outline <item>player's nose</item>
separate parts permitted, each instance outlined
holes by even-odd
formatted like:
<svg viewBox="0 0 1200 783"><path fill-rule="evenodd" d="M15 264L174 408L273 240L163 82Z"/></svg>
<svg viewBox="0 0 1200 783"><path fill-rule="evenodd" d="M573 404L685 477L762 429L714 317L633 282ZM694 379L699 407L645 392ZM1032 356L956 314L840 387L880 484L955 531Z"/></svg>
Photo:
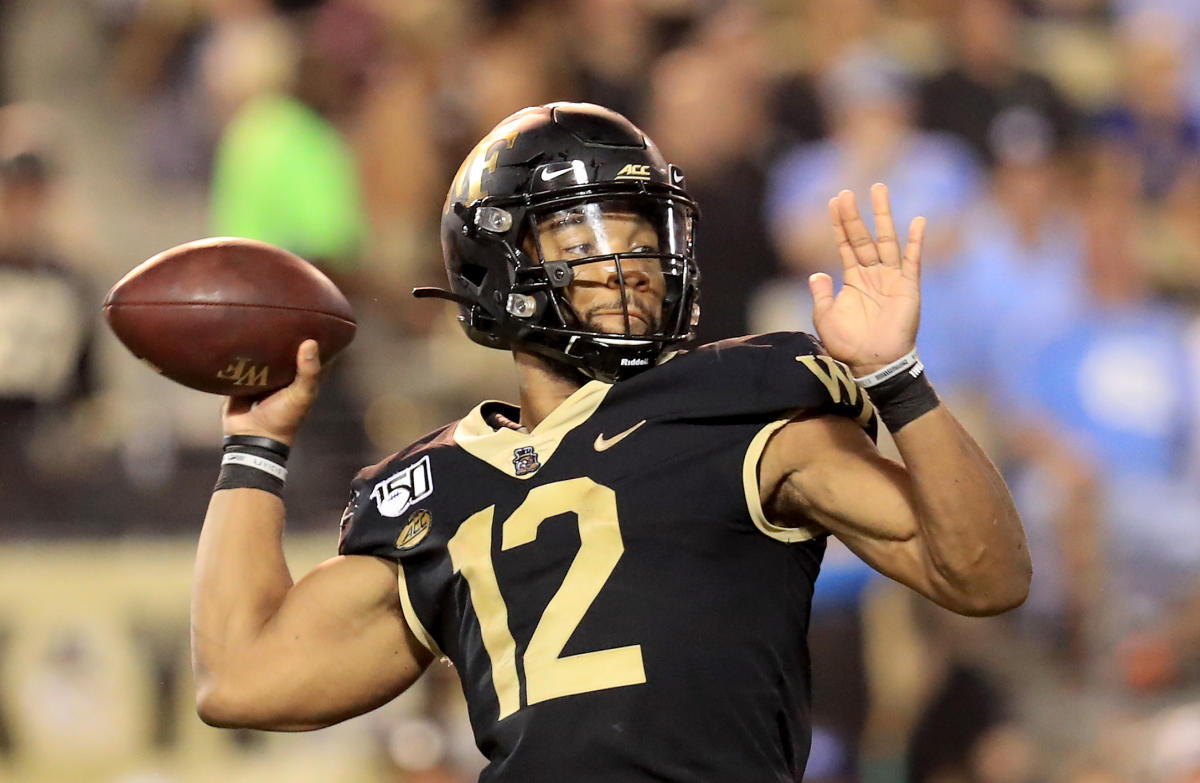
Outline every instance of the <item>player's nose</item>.
<svg viewBox="0 0 1200 783"><path fill-rule="evenodd" d="M606 281L607 287L615 289L620 288L620 283L623 279L626 289L645 290L649 288L650 274L645 261L627 259L621 259L619 266L615 264L605 268L607 277Z"/></svg>

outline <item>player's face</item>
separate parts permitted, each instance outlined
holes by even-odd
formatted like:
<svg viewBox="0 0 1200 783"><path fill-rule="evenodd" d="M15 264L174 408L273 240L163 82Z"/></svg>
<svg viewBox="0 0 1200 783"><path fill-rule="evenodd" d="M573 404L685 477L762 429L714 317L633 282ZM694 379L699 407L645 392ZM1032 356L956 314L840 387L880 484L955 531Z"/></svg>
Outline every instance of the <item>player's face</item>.
<svg viewBox="0 0 1200 783"><path fill-rule="evenodd" d="M595 204L586 204L545 216L538 222L538 237L544 261L571 261L598 256L610 257L574 266L574 279L567 291L568 299L586 328L603 333L626 334L626 323L621 290L623 280L631 334L639 335L660 331L663 301L666 291L666 283L659 258L622 257L619 263L610 254L658 253L660 248L658 235L650 220L633 212L601 208Z"/></svg>

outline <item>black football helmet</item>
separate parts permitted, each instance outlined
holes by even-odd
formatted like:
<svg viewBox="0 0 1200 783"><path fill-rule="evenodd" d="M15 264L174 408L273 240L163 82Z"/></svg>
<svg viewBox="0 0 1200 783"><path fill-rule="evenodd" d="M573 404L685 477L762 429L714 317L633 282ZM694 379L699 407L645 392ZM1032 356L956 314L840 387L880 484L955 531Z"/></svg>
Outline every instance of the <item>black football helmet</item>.
<svg viewBox="0 0 1200 783"><path fill-rule="evenodd" d="M439 296L459 303L461 324L472 340L487 347L525 349L576 368L589 377L612 382L653 366L663 352L692 338L697 322L700 275L694 259L693 240L698 208L684 188L682 172L666 162L652 141L624 116L600 106L581 103L554 103L524 109L505 119L474 148L460 167L447 196L441 219L441 238L450 291L426 288L413 292L419 296ZM610 324L619 316L624 328L604 332L573 306L567 291L577 276L596 278L596 269L603 270L614 297L605 307ZM662 295L661 310L650 314L630 284L633 268L650 269L654 292ZM637 247L617 246L604 235L615 216L637 227ZM562 226L572 227L571 248L563 252ZM560 232L554 252L546 253L552 225Z"/></svg>

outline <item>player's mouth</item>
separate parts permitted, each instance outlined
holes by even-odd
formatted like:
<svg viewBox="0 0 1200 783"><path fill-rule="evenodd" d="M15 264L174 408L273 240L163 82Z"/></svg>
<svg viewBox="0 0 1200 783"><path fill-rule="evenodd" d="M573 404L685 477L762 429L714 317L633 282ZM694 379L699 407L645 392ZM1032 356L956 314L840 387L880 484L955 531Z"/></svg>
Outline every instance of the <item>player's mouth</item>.
<svg viewBox="0 0 1200 783"><path fill-rule="evenodd" d="M650 322L648 316L638 310L632 308L627 312L630 320L636 320L648 326ZM605 310L591 313L591 317L617 317L624 318L625 312L621 310Z"/></svg>
<svg viewBox="0 0 1200 783"><path fill-rule="evenodd" d="M600 329L601 332L621 334L625 332L625 311L617 308L592 311L587 319L589 323L607 326L601 319L618 319L618 329ZM628 311L628 320L629 332L636 334L645 334L656 330L657 326L649 315L638 309L630 307Z"/></svg>

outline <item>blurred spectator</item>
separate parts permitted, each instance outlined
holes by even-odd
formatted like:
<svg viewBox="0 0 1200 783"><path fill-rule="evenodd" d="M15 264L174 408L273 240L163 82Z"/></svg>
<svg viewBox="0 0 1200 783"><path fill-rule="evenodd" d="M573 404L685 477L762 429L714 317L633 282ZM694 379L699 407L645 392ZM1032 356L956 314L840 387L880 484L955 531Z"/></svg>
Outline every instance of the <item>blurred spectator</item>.
<svg viewBox="0 0 1200 783"><path fill-rule="evenodd" d="M1036 18L1040 17L1081 21L1105 21L1110 13L1109 0L1015 0L1018 6L1028 15Z"/></svg>
<svg viewBox="0 0 1200 783"><path fill-rule="evenodd" d="M979 673L967 667L956 666L950 672L940 690L930 702L914 730L907 765L906 779L912 783L932 783L945 780L982 781L978 771L972 768L973 755L990 734L1005 722L1008 709L994 685Z"/></svg>
<svg viewBox="0 0 1200 783"><path fill-rule="evenodd" d="M212 184L213 227L216 234L249 237L285 247L335 273L353 268L364 241L366 228L357 163L350 145L332 120L343 118L356 99L353 76L343 63L311 48L292 62L273 63L270 76L259 82L222 78L224 71L246 58L267 58L256 37L243 38L233 32L215 45L228 50L212 61L223 71L213 76L213 83L222 85L224 101L233 111L218 145Z"/></svg>
<svg viewBox="0 0 1200 783"><path fill-rule="evenodd" d="M9 92L10 88L7 77L7 39L8 31L12 28L7 23L9 0L0 0L0 106L4 105L10 101Z"/></svg>
<svg viewBox="0 0 1200 783"><path fill-rule="evenodd" d="M176 3L102 4L95 10L117 38L113 54L112 79L121 93L136 101L137 147L140 160L150 174L165 181L198 183L206 180L218 123L214 117L214 106L204 87L203 64L208 29L199 2Z"/></svg>
<svg viewBox="0 0 1200 783"><path fill-rule="evenodd" d="M408 294L414 286L424 285L444 274L436 229L443 191L451 173L443 157L443 142L438 127L441 117L437 98L442 54L432 39L443 42L463 34L453 4L440 4L436 10L421 10L422 3L385 4L378 22L389 29L370 79L351 136L358 157L369 230L363 263L372 280L370 297L360 296L358 301L392 326L408 334L428 334L445 307L440 302L414 299ZM378 294L383 291L394 292L384 297Z"/></svg>
<svg viewBox="0 0 1200 783"><path fill-rule="evenodd" d="M223 136L218 151L213 188L213 224L216 234L254 238L284 247L334 270L352 266L365 236L359 180L354 156L342 135L309 106L294 97L270 94L253 100L233 119Z"/></svg>
<svg viewBox="0 0 1200 783"><path fill-rule="evenodd" d="M1052 144L1058 147L1070 141L1076 129L1077 119L1074 109L1047 78L1019 66L1020 23L1015 0L956 0L957 7L947 32L953 54L953 64L943 72L923 82L919 88L920 124L929 129L951 133L966 141L982 159L992 163L995 146L991 138L993 134L1005 132L1003 126L1014 113L1036 113L1045 119L1053 135Z"/></svg>
<svg viewBox="0 0 1200 783"><path fill-rule="evenodd" d="M574 98L568 65L573 50L580 45L579 37L591 33L572 27L567 35L562 32L562 5L548 0L526 0L522 2L496 3L492 12L471 14L464 36L456 36L453 49L447 55L443 97L447 114L439 128L444 140L446 160L460 161L477 139L482 138L499 120L525 106Z"/></svg>
<svg viewBox="0 0 1200 783"><path fill-rule="evenodd" d="M965 211L961 227L962 245L955 263L936 264L924 269L922 321L920 349L945 394L959 395L990 387L991 364L1005 362L1003 353L1075 316L1085 295L1084 249L1081 218L1052 120L1028 107L1011 108L995 120L989 133L988 157L995 162L989 187L977 203ZM1003 347L990 351L987 346L994 343Z"/></svg>
<svg viewBox="0 0 1200 783"><path fill-rule="evenodd" d="M767 53L759 14L749 8L734 6L708 22L689 46L662 57L650 78L651 100L648 113L650 132L672 162L681 168L687 178L687 187L703 211L696 242L704 280L698 341L702 343L748 333L747 310L750 296L763 283L779 272L778 261L767 236L764 198L767 168L775 140L771 109L773 93L766 68ZM714 92L726 97L720 102L711 100Z"/></svg>
<svg viewBox="0 0 1200 783"><path fill-rule="evenodd" d="M640 117L646 85L645 75L658 51L653 19L649 11L649 5L641 0L570 0L568 29L580 31L570 42L569 51L574 72L571 77L577 86L578 99L603 105L631 117Z"/></svg>
<svg viewBox="0 0 1200 783"><path fill-rule="evenodd" d="M1200 360L1192 334L1195 316L1154 298L1144 261L1135 243L1137 217L1131 196L1136 190L1136 172L1100 166L1089 181L1086 223L1088 297L1084 307L1042 330L1026 330L996 364L996 401L1016 432L1032 428L1067 446L1082 470L1093 476L1103 540L1107 544L1103 609L1100 645L1104 674L1114 675L1113 642L1136 643L1150 636L1158 637L1177 624L1180 603L1195 589L1195 574L1200 566L1200 537L1195 536L1195 521L1200 518L1200 495L1191 472L1200 424ZM1035 530L1061 501L1038 484L1037 469L1015 481L1014 491L1028 525ZM1136 671L1120 672L1134 687L1166 684L1160 677L1144 683ZM1195 657L1200 650L1174 650L1171 654Z"/></svg>
<svg viewBox="0 0 1200 783"><path fill-rule="evenodd" d="M91 364L93 304L95 300L85 279L61 257L48 236L48 209L55 180L50 162L38 150L25 150L0 157L0 505L12 529L29 531L34 520L62 515L68 520L76 510L65 504L67 492L59 493L62 505L46 504L45 485L56 476L45 471L77 468L68 452L38 460L38 450L69 422L72 406L87 399L94 387ZM58 443L78 450L83 451L83 444Z"/></svg>
<svg viewBox="0 0 1200 783"><path fill-rule="evenodd" d="M1190 0L1111 0L1118 24L1128 20L1149 15L1156 15L1172 28L1169 34L1183 42L1181 52L1184 64L1184 82L1182 86L1191 117L1200 119L1200 46L1196 46L1200 38L1200 5Z"/></svg>
<svg viewBox="0 0 1200 783"><path fill-rule="evenodd" d="M880 44L879 37L885 25L885 17L880 0L844 0L836 4L814 2L797 4L796 20L806 69L819 77L848 57L853 57L856 51L874 44Z"/></svg>
<svg viewBox="0 0 1200 783"><path fill-rule="evenodd" d="M1169 200L1176 188L1185 187L1200 176L1200 118L1191 115L1185 102L1183 60L1190 42L1184 36L1178 20L1168 14L1144 13L1127 20L1118 37L1123 68L1120 101L1101 114L1096 121L1096 131L1105 143L1103 148L1108 155L1119 157L1132 155L1138 163L1142 195L1153 203Z"/></svg>
<svg viewBox="0 0 1200 783"><path fill-rule="evenodd" d="M925 271L951 259L958 243L958 223L964 209L978 196L984 183L978 163L967 147L950 136L919 131L913 126L913 77L895 60L861 47L848 53L821 76L819 86L830 123L830 138L799 146L772 166L767 199L772 238L794 281L771 289L754 305L759 314L751 319L754 331L799 327L812 319L806 278L815 271L829 271L832 257L827 201L845 187L865 195L874 181L886 182L901 213L896 216L897 229L906 233L910 220L919 214L928 218L924 260Z"/></svg>
<svg viewBox="0 0 1200 783"><path fill-rule="evenodd" d="M1169 783L1194 783L1200 779L1200 704L1193 704L1170 711L1161 717L1152 733L1151 749L1146 766L1155 779Z"/></svg>
<svg viewBox="0 0 1200 783"><path fill-rule="evenodd" d="M1111 167L1126 165L1131 159L1136 165L1144 208L1141 246L1155 287L1195 303L1200 300L1200 265L1195 263L1195 248L1200 239L1200 224L1194 218L1200 211L1200 111L1188 106L1185 64L1189 56L1197 61L1193 75L1200 75L1200 58L1195 53L1195 41L1200 39L1200 13L1162 3L1163 10L1141 10L1124 18L1118 36L1124 80L1118 101L1096 118L1099 147Z"/></svg>

